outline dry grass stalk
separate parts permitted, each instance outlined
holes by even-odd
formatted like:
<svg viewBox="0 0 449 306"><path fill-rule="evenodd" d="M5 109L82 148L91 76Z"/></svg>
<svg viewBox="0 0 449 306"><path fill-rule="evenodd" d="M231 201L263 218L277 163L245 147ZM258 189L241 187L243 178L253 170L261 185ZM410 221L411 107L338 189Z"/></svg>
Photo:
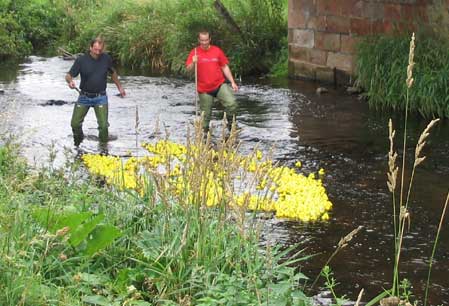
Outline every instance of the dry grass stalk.
<svg viewBox="0 0 449 306"><path fill-rule="evenodd" d="M340 240L337 246L337 248L328 259L316 277L310 288L310 289L314 289L313 288L321 275L322 271L323 271L324 267L328 266L330 262L337 253L348 245L348 244L354 237L363 227L364 226L359 226L353 230L348 234L342 238Z"/></svg>
<svg viewBox="0 0 449 306"><path fill-rule="evenodd" d="M427 305L428 293L430 283L430 279L433 262L434 257L436 250L437 245L439 238L440 233L442 228L443 222L446 212L449 201L449 192L448 192L441 216L436 236L432 251L431 257L430 258L429 267L426 285L424 302L424 306L426 306Z"/></svg>
<svg viewBox="0 0 449 306"><path fill-rule="evenodd" d="M415 150L415 161L414 166L416 167L417 166L424 161L426 157L424 156L421 157L420 154L422 150L426 143L426 140L430 134L430 129L441 119L433 119L427 126L420 136Z"/></svg>
<svg viewBox="0 0 449 306"><path fill-rule="evenodd" d="M140 123L139 114L138 106L136 104L135 109L135 139L136 155L137 159L139 157L138 153L139 147L139 127Z"/></svg>
<svg viewBox="0 0 449 306"><path fill-rule="evenodd" d="M364 289L362 288L358 295L358 297L356 301L355 306L359 306L360 303L364 292Z"/></svg>
<svg viewBox="0 0 449 306"><path fill-rule="evenodd" d="M406 150L407 128L408 116L409 94L409 90L413 83L413 73L414 61L415 39L415 34L413 33L410 43L409 52L409 58L407 70L407 77L406 81L407 89L407 94L405 111L404 130L403 144L402 165L401 180L400 201L400 205L403 205L404 185L405 168Z"/></svg>
<svg viewBox="0 0 449 306"><path fill-rule="evenodd" d="M340 250L346 247L348 244L353 238L363 227L364 226L358 226L357 228L351 231L351 232L341 239L340 240L337 246L337 250Z"/></svg>
<svg viewBox="0 0 449 306"><path fill-rule="evenodd" d="M413 78L413 74L414 60L415 40L415 33L413 33L412 36L410 43L409 54L409 63L407 69L407 78L406 83L408 88L411 88L412 85L414 80Z"/></svg>
<svg viewBox="0 0 449 306"><path fill-rule="evenodd" d="M389 123L389 131L390 149L388 155L388 160L389 170L387 174L388 179L387 184L388 187L391 193L394 193L396 186L398 170L398 168L396 165L397 154L394 150L394 142L395 130L393 130L392 121L390 118Z"/></svg>

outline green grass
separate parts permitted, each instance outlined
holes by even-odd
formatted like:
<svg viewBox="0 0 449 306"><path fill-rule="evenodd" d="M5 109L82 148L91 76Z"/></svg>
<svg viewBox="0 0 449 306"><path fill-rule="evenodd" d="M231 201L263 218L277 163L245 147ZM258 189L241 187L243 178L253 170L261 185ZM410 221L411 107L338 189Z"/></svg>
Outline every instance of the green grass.
<svg viewBox="0 0 449 306"><path fill-rule="evenodd" d="M409 38L405 36L378 36L366 38L358 47L357 76L359 84L365 89L370 106L379 110L390 110L403 111L405 108L407 89L405 82L408 59L408 50ZM426 118L439 117L449 117L449 55L447 51L449 47L449 40L429 33L418 33L416 40L414 79L413 87L409 94L409 111L419 113Z"/></svg>
<svg viewBox="0 0 449 306"><path fill-rule="evenodd" d="M229 57L233 72L238 75L267 73L277 60L278 50L285 45L287 34L287 1L283 0L266 1L260 0L226 0L222 1L241 31L239 34L222 15L215 9L213 0L182 1L178 0L156 1L128 1L110 0L108 1L93 1L74 4L68 1L62 1L63 10L67 12L62 24L64 34L61 41L72 52L84 51L90 39L98 35L103 35L108 43L108 49L121 64L137 68L142 68L177 73L185 73L184 64L188 53L197 43L197 32L202 29L210 30L213 44L221 46Z"/></svg>
<svg viewBox="0 0 449 306"><path fill-rule="evenodd" d="M308 299L299 288L306 277L289 265L307 257L299 253L292 256L292 248L282 251L269 245L260 246L257 220L249 220L246 226L239 225L240 220L230 213L226 213L221 209L201 209L194 205L179 205L157 190L154 179L148 175L146 188L142 194L130 191L117 191L100 180L88 177L78 163L69 163L59 169L50 165L40 169L31 169L20 156L19 147L7 141L0 149L0 305L82 305L86 302L101 305L164 305L258 305L268 303L275 305L308 305Z"/></svg>

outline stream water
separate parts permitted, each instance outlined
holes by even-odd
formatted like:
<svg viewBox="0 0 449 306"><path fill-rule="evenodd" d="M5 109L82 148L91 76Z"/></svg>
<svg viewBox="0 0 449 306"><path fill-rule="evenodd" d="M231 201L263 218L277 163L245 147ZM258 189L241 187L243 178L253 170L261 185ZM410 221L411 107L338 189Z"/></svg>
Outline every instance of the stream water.
<svg viewBox="0 0 449 306"><path fill-rule="evenodd" d="M346 94L343 89L329 88L329 94L316 95L316 83L288 80L243 80L237 97L239 105L239 118L243 153L248 152L256 145L265 152L274 147L274 158L291 167L300 159L303 173L315 172L324 167L326 173L324 179L329 196L334 205L329 223L305 223L274 218L265 220L265 240L286 245L297 243L315 255L302 271L313 279L334 250L339 239L361 224L364 228L356 238L332 260L331 265L339 284L336 288L337 293L347 295L349 299L355 300L359 291L365 288L365 301L390 286L393 266L393 235L391 198L386 185L388 142L388 120L391 115L369 111L365 102ZM75 153L69 119L78 93L67 87L63 77L72 63L58 58L31 57L19 65L5 66L0 73L0 134L12 133L19 136L25 157L37 165L45 165L49 158L49 147L53 146L57 152L56 162L62 163L68 152ZM108 85L111 140L108 145L109 154L125 156L136 149L136 108L139 115L138 142L151 141L154 137L156 125L161 130L169 132L172 140L183 142L195 114L193 82L183 79L134 75L130 73L120 78L128 95L123 99L116 96L117 91L113 83ZM418 168L410 202L411 224L405 235L401 262L401 276L410 279L413 293L422 300L427 275L429 258L449 184L449 121L444 119L432 131L424 151L428 159ZM449 305L449 225L446 219L440 238L432 270L430 293L430 305ZM407 127L407 167L411 168L416 142L428 121L412 115ZM80 146L84 152L98 152L96 120L92 109L85 118L84 129L87 137ZM399 114L392 118L397 132L396 138L398 151L402 152L403 119ZM211 124L219 127L222 111L216 110Z"/></svg>

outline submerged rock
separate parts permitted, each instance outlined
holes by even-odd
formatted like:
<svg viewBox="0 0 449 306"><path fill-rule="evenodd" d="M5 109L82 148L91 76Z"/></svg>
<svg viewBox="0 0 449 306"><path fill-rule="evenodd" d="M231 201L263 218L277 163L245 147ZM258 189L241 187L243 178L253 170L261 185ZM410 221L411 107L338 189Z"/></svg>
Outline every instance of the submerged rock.
<svg viewBox="0 0 449 306"><path fill-rule="evenodd" d="M319 94L327 93L328 91L328 89L323 87L319 87L316 89L316 93Z"/></svg>
<svg viewBox="0 0 449 306"><path fill-rule="evenodd" d="M55 100L51 99L49 100L44 103L40 104L42 106L59 106L64 105L72 103L67 101L61 100Z"/></svg>
<svg viewBox="0 0 449 306"><path fill-rule="evenodd" d="M353 95L354 94L358 94L362 92L361 88L360 88L356 86L350 86L346 88L346 92L349 94Z"/></svg>

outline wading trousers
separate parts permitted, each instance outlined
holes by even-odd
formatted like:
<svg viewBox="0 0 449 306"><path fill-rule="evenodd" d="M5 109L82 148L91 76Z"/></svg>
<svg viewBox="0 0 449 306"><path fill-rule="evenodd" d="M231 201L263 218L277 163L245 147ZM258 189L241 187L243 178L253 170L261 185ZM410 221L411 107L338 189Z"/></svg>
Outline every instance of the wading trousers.
<svg viewBox="0 0 449 306"><path fill-rule="evenodd" d="M232 90L228 84L223 83L216 94L216 97L225 108L228 125L228 129L232 124L232 122L237 110L237 103L234 94ZM200 93L199 96L200 112L204 114L203 128L204 132L208 133L212 112L212 108L214 101L215 96L207 93Z"/></svg>
<svg viewBox="0 0 449 306"><path fill-rule="evenodd" d="M83 139L84 136L82 128L82 124L87 113L90 107L93 107L94 109L97 121L99 133L99 139L100 143L106 143L108 140L108 104L102 104L93 106L89 105L85 105L81 103L76 103L73 112L71 121L71 125L73 133L75 147L79 145Z"/></svg>

